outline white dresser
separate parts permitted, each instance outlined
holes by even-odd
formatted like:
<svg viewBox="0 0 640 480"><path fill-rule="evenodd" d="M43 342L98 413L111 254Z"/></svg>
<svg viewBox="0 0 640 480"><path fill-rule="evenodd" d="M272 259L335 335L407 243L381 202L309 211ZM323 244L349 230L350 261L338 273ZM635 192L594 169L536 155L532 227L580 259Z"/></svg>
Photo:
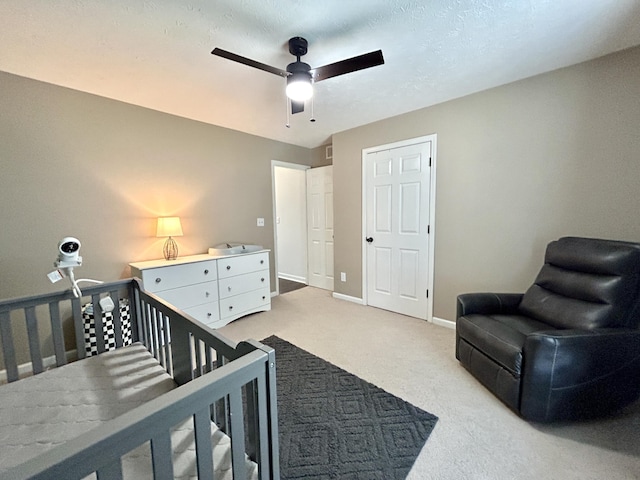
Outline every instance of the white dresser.
<svg viewBox="0 0 640 480"><path fill-rule="evenodd" d="M141 279L146 290L155 294L212 328L219 328L240 317L248 314L271 309L269 254L269 250L262 250L257 252L231 256L217 257L206 254L180 257L176 260L154 260L130 264L132 275Z"/></svg>

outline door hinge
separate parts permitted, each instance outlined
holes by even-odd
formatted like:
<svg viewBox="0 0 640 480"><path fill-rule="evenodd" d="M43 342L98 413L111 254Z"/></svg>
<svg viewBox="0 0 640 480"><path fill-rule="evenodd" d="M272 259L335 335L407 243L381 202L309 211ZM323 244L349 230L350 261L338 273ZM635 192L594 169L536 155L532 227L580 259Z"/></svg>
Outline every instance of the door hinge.
<svg viewBox="0 0 640 480"><path fill-rule="evenodd" d="M426 298L429 298L429 291L427 288L426 293Z"/></svg>
<svg viewBox="0 0 640 480"><path fill-rule="evenodd" d="M433 166L432 165L432 159L430 156L429 161L429 167Z"/></svg>
<svg viewBox="0 0 640 480"><path fill-rule="evenodd" d="M427 228L427 234L430 234L430 225L428 225Z"/></svg>

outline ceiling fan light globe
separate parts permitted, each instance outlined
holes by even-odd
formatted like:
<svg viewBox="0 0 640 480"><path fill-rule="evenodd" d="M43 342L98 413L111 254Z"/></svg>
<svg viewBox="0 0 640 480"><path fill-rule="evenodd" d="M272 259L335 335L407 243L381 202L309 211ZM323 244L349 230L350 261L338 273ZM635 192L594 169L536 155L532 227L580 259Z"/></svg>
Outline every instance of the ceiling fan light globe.
<svg viewBox="0 0 640 480"><path fill-rule="evenodd" d="M297 102L305 101L312 97L313 93L313 90L310 77L306 74L301 75L299 74L293 74L287 78L287 82L286 93L287 97L294 101L299 101Z"/></svg>

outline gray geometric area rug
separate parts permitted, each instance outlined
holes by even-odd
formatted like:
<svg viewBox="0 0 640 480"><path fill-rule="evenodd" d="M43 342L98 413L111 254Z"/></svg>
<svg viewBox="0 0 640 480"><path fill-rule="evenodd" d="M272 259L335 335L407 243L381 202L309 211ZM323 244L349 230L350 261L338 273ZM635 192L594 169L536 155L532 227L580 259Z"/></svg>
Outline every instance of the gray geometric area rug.
<svg viewBox="0 0 640 480"><path fill-rule="evenodd" d="M435 416L276 336L270 336L261 342L275 348L280 448L281 480L305 479L310 480L338 479L343 480L404 480L438 420Z"/></svg>

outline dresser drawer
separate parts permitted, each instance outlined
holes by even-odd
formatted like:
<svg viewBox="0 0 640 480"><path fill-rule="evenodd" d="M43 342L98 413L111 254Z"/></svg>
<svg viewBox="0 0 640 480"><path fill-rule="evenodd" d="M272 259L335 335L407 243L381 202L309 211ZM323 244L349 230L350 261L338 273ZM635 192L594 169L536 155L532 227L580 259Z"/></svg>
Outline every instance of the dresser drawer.
<svg viewBox="0 0 640 480"><path fill-rule="evenodd" d="M219 306L218 302L212 302L200 305L185 309L184 312L193 317L197 320L209 326L216 322L220 319L219 310Z"/></svg>
<svg viewBox="0 0 640 480"><path fill-rule="evenodd" d="M254 310L261 306L270 304L270 292L268 287L238 295L220 300L220 317L224 319L229 317L236 316L250 310Z"/></svg>
<svg viewBox="0 0 640 480"><path fill-rule="evenodd" d="M216 280L216 260L211 260L207 261L197 262L147 269L142 271L142 278L145 290L152 292L157 292L182 286Z"/></svg>
<svg viewBox="0 0 640 480"><path fill-rule="evenodd" d="M263 288L269 288L270 279L269 278L269 270L261 270L263 271L254 272L221 279L219 282L219 291L220 298L225 298L236 295Z"/></svg>
<svg viewBox="0 0 640 480"><path fill-rule="evenodd" d="M221 258L217 260L218 270L218 278L220 279L256 271L263 270L269 266L269 255L267 251L262 253L250 254L225 258Z"/></svg>
<svg viewBox="0 0 640 480"><path fill-rule="evenodd" d="M157 294L162 298L178 308L183 310L187 308L218 300L218 281L211 281L159 292Z"/></svg>

